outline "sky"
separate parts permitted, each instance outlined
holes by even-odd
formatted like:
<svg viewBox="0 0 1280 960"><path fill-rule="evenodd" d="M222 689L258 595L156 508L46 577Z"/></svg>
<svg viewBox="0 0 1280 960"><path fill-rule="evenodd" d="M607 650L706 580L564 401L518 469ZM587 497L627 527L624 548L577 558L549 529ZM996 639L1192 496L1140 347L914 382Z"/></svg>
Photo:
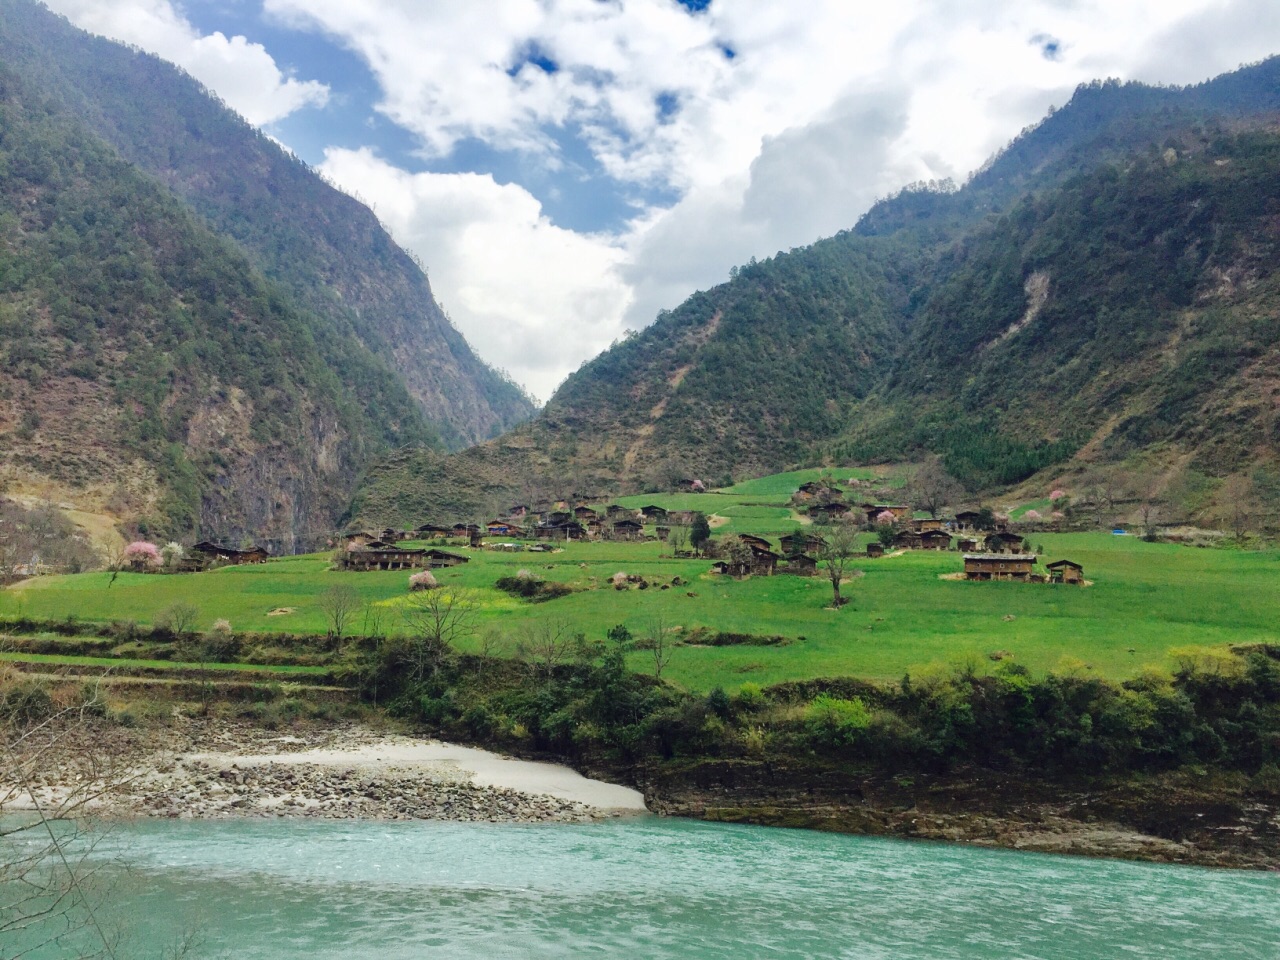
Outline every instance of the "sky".
<svg viewBox="0 0 1280 960"><path fill-rule="evenodd" d="M45 0L82 28L152 51L184 68L252 122L373 209L394 238L424 261L438 301L481 356L544 401L565 376L613 342L699 290L725 281L732 266L806 244L852 226L874 201L918 180L963 179L1026 126L1068 101L1077 84L1106 76L1170 84L1194 83L1280 51L1280 4L1273 0L811 0L796 4L767 0Z"/></svg>

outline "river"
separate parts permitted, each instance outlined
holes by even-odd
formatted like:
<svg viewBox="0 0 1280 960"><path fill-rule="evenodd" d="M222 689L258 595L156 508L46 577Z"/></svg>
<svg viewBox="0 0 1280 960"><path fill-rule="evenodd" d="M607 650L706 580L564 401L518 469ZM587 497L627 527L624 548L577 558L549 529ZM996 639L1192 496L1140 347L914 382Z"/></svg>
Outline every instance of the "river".
<svg viewBox="0 0 1280 960"><path fill-rule="evenodd" d="M861 960L1212 958L1273 960L1280 955L1280 875L1105 861L786 830L705 824L644 816L578 826L479 825L436 822L318 821L305 819L129 822L111 827L91 855L100 862L98 920L106 931L123 935L116 957L161 958L185 935L196 933L189 957L244 960L454 958L857 958ZM32 960L70 956L65 944Z"/></svg>

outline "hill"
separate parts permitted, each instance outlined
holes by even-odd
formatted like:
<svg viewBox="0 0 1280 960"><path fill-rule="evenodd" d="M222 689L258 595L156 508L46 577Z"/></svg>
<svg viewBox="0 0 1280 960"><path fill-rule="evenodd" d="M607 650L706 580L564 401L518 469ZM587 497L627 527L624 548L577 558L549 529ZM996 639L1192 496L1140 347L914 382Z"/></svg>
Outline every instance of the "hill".
<svg viewBox="0 0 1280 960"><path fill-rule="evenodd" d="M211 96L197 81L157 57L84 33L30 0L0 0L0 59L29 84L191 205L214 231L237 242L254 267L299 305L347 338L353 338L401 380L446 444L456 449L494 436L531 416L535 408L520 389L479 360L436 303L425 273L384 231L371 211L329 184Z"/></svg>
<svg viewBox="0 0 1280 960"><path fill-rule="evenodd" d="M0 66L0 445L4 482L125 518L156 535L179 536L205 531L236 538L251 533L290 546L316 528L327 529L346 503L361 463L386 447L435 441L404 386L368 349L324 318L300 307L256 270L236 244L216 234L180 200L8 70Z"/></svg>
<svg viewBox="0 0 1280 960"><path fill-rule="evenodd" d="M975 491L1008 485L1075 458L1111 462L1154 450L1212 480L1274 460L1276 439L1267 419L1266 359L1274 347L1275 185L1280 179L1273 128L1280 111L1280 57L1181 90L1108 82L1081 86L1069 104L1020 136L961 187L916 185L876 205L851 231L736 269L728 282L697 295L582 367L565 382L536 420L459 462L453 483L555 488L561 495L658 489L695 477L719 484L825 459L885 461L940 453L953 474ZM374 468L356 500L355 514L370 517L417 466L411 453Z"/></svg>

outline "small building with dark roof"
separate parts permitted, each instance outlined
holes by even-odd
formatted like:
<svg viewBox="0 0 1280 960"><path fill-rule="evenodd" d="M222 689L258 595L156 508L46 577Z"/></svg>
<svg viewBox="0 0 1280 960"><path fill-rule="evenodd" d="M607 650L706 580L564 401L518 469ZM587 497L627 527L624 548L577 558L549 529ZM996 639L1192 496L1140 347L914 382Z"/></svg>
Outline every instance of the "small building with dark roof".
<svg viewBox="0 0 1280 960"><path fill-rule="evenodd" d="M1051 582L1058 583L1083 584L1084 578L1082 565L1069 560L1059 560L1045 565L1049 574Z"/></svg>
<svg viewBox="0 0 1280 960"><path fill-rule="evenodd" d="M963 554L965 577L970 580L1027 580L1032 576L1037 557L1033 554L991 553Z"/></svg>
<svg viewBox="0 0 1280 960"><path fill-rule="evenodd" d="M997 532L989 535L985 538L985 548L988 553L1021 553L1024 540L1021 534L1006 532Z"/></svg>
<svg viewBox="0 0 1280 960"><path fill-rule="evenodd" d="M866 550L866 557L873 558L883 557L885 552L884 545L877 540L868 543Z"/></svg>
<svg viewBox="0 0 1280 960"><path fill-rule="evenodd" d="M952 539L950 534L941 530L928 530L918 534L919 549L926 550L946 551L951 549Z"/></svg>

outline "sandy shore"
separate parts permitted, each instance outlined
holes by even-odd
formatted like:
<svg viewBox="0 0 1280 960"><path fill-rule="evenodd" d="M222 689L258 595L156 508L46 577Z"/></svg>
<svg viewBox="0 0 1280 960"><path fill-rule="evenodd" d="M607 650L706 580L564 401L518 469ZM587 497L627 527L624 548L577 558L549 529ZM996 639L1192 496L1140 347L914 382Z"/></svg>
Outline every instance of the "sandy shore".
<svg viewBox="0 0 1280 960"><path fill-rule="evenodd" d="M301 816L331 818L435 819L499 822L577 822L645 812L642 794L630 788L590 779L562 765L513 759L484 750L352 726L283 735L248 727L212 727L191 723L172 728L118 732L102 747L125 759L113 765L111 789L93 804L112 814L188 818L243 816ZM73 785L85 783L76 770L44 769L36 779L34 793L43 806L64 801ZM30 807L30 796L14 795L8 808Z"/></svg>

